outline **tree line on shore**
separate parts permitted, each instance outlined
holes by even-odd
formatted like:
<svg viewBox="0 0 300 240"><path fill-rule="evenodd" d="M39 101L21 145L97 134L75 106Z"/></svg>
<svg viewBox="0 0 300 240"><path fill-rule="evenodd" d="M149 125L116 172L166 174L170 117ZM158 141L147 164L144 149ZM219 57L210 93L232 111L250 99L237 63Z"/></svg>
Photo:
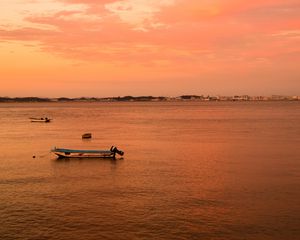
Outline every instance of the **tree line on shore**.
<svg viewBox="0 0 300 240"><path fill-rule="evenodd" d="M84 101L152 101L156 100L161 101L167 100L167 98L165 97L142 96L136 96L138 97L130 96L126 96L122 97L116 97L100 98L90 97L70 98L65 97L55 98L50 98L30 97L17 97L13 98L9 97L0 97L0 102L63 102Z"/></svg>
<svg viewBox="0 0 300 240"><path fill-rule="evenodd" d="M237 96L214 96L182 95L178 97L167 97L161 96L157 97L153 96L135 96L111 97L101 98L91 97L69 98L65 97L53 98L29 97L0 97L0 102L120 102L141 101L166 101L179 100L186 101L190 100L207 101L252 101L281 100L300 100L300 96L286 96L274 95L270 97L258 96L251 97L247 95Z"/></svg>

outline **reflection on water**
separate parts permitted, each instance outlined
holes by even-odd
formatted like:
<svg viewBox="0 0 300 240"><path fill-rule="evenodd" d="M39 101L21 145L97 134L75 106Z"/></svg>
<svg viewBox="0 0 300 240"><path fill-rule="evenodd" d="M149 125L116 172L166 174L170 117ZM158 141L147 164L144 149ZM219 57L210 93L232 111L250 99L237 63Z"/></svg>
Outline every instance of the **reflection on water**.
<svg viewBox="0 0 300 240"><path fill-rule="evenodd" d="M300 169L299 157L300 129L300 104L296 102L238 103L165 103L58 103L0 104L0 149L1 153L0 176L0 239L271 239L299 239L300 211L299 201ZM54 146L77 149L108 149L113 145L125 151L124 157L115 160L101 159L56 159L55 155L49 152ZM31 124L27 119L33 116L50 116L54 120L48 124ZM91 132L94 138L86 140L81 138L84 132Z"/></svg>
<svg viewBox="0 0 300 240"><path fill-rule="evenodd" d="M94 157L96 158L92 158L88 157L90 158L57 158L52 161L55 164L73 164L77 162L83 163L86 162L89 164L92 164L93 166L97 165L96 166L100 163L102 163L99 165L107 164L107 162L113 165L118 165L120 161L124 160L124 158L122 157L113 159L111 158L100 158Z"/></svg>

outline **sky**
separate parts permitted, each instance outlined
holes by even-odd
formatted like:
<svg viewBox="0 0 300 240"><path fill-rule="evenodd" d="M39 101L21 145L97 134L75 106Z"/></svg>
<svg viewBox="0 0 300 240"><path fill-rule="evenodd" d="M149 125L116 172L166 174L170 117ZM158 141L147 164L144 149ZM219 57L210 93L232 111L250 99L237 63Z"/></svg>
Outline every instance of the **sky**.
<svg viewBox="0 0 300 240"><path fill-rule="evenodd" d="M103 97L132 95L177 96L185 94L210 95L270 95L274 94L289 95L300 95L300 0L254 0L250 1L240 0L0 0L0 96L78 97L85 96Z"/></svg>

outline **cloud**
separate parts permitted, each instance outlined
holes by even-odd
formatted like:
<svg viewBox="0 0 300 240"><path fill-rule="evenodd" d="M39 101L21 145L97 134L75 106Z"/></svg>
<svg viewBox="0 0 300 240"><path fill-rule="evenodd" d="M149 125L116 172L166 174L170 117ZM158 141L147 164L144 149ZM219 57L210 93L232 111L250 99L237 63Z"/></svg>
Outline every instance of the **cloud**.
<svg viewBox="0 0 300 240"><path fill-rule="evenodd" d="M124 0L120 1L112 0L60 0L59 3L69 7L65 10L59 8L55 11L43 13L27 13L23 15L23 20L27 27L13 26L0 26L0 39L5 40L29 41L38 42L41 50L63 57L87 61L107 61L122 64L135 64L171 66L178 64L192 65L196 67L202 66L206 63L227 62L251 62L257 59L270 59L274 56L291 53L299 49L299 40L294 33L299 31L300 21L299 17L300 9L298 1L286 0L260 1L256 0L247 2L235 0L163 0Z"/></svg>
<svg viewBox="0 0 300 240"><path fill-rule="evenodd" d="M163 27L165 25L156 19L156 14L160 12L163 7L169 6L174 4L174 0L166 0L162 1L152 0L129 0L127 1L117 1L110 4L105 4L105 8L119 17L122 21L130 24L134 26L136 30L148 31L148 29L155 28Z"/></svg>

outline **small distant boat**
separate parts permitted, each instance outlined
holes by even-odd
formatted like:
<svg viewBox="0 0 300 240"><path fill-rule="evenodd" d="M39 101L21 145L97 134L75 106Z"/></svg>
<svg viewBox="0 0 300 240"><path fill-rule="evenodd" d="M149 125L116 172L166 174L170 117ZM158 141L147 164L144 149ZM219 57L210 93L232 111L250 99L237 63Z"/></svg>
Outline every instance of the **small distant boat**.
<svg viewBox="0 0 300 240"><path fill-rule="evenodd" d="M111 150L78 150L72 149L56 148L56 147L50 151L57 155L59 159L64 158L110 158L114 159L116 155L117 154L121 156L125 155L124 154L124 152L117 149L118 148L113 146L109 149Z"/></svg>
<svg viewBox="0 0 300 240"><path fill-rule="evenodd" d="M53 119L50 119L46 117L44 118L28 118L32 121L30 122L43 122L48 123Z"/></svg>
<svg viewBox="0 0 300 240"><path fill-rule="evenodd" d="M92 134L90 133L86 133L82 135L82 139L88 139L92 138Z"/></svg>

